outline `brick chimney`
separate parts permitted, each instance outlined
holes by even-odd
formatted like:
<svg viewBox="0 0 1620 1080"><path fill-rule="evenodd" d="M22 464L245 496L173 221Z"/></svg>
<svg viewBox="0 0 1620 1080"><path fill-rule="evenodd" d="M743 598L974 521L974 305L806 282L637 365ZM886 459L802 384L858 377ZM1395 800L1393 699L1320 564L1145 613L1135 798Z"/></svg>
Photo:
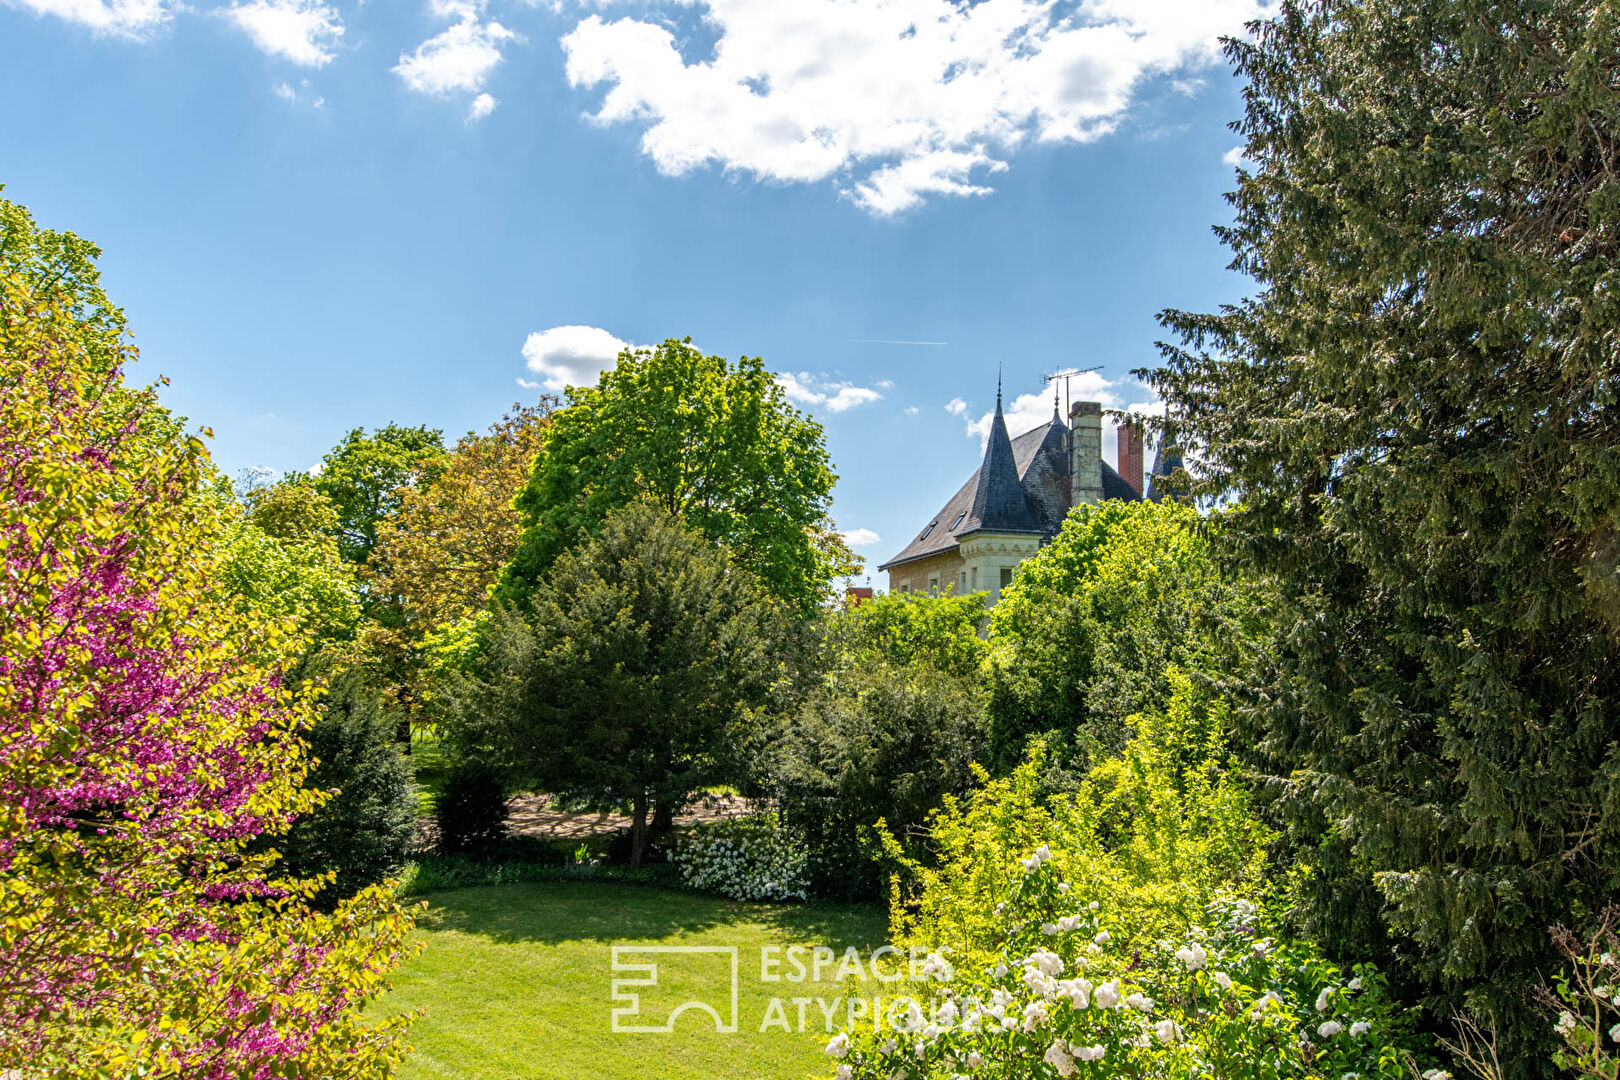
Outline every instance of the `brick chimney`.
<svg viewBox="0 0 1620 1080"><path fill-rule="evenodd" d="M1118 428L1117 458L1119 475L1141 495L1144 489L1144 465L1145 433L1140 422L1133 419L1125 422Z"/></svg>
<svg viewBox="0 0 1620 1080"><path fill-rule="evenodd" d="M1071 506L1099 503L1102 499L1101 448L1101 404L1096 402L1077 401L1072 403L1070 410L1071 446Z"/></svg>

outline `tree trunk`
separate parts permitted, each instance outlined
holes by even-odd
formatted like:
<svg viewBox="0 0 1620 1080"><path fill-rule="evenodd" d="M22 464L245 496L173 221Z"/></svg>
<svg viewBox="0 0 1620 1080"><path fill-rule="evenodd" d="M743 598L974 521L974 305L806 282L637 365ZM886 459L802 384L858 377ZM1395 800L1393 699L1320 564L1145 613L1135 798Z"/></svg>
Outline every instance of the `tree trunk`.
<svg viewBox="0 0 1620 1080"><path fill-rule="evenodd" d="M654 834L661 835L669 833L673 828L673 822L675 811L675 800L667 795L654 799L654 811L651 829Z"/></svg>
<svg viewBox="0 0 1620 1080"><path fill-rule="evenodd" d="M639 867L642 863L645 851L648 827L648 798L644 788L639 788L634 796L633 805L632 839L630 857L630 867Z"/></svg>

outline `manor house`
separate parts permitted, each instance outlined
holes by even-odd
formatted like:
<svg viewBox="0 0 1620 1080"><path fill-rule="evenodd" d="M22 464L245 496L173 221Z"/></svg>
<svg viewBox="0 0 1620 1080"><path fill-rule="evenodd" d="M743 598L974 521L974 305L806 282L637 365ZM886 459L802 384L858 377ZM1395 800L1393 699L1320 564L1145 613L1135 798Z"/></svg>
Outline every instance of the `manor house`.
<svg viewBox="0 0 1620 1080"><path fill-rule="evenodd" d="M985 590L992 605L1012 579L1015 568L1056 535L1071 508L1108 499L1159 501L1180 461L1176 449L1160 447L1144 484L1144 433L1138 424L1120 426L1116 469L1101 459L1102 409L1097 402L1073 402L1066 426L1055 402L1052 421L1012 439L1008 435L999 391L982 465L904 549L877 569L888 573L890 593L954 591L959 594Z"/></svg>

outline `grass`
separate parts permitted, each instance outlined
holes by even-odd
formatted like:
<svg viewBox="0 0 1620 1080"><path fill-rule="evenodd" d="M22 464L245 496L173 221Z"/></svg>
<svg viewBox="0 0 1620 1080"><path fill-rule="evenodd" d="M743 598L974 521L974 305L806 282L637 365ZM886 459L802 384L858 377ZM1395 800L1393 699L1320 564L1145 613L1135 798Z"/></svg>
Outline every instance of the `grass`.
<svg viewBox="0 0 1620 1080"><path fill-rule="evenodd" d="M434 893L417 931L426 948L396 975L394 991L378 1005L386 1014L425 1009L410 1036L415 1048L401 1075L403 1080L796 1080L831 1076L822 1014L809 1004L805 1031L759 1030L777 996L789 1027L799 1027L794 996L833 1000L841 993L826 970L820 984L760 981L761 946L825 945L840 955L851 945L866 955L885 940L885 918L878 908L822 905L744 905L705 896L631 884L590 881L549 881ZM680 1014L671 1034L614 1033L611 1011L628 1003L612 1001L612 947L617 944L737 946L740 966L737 1034L718 1033L712 1018L693 1010ZM721 954L643 954L625 960L659 963L659 985L632 990L642 995L638 1024L662 1022L683 1000L705 999L728 1011L729 959Z"/></svg>
<svg viewBox="0 0 1620 1080"><path fill-rule="evenodd" d="M418 799L417 811L419 815L428 816L432 815L449 769L449 759L442 742L431 733L413 732L410 748L409 762L417 785Z"/></svg>

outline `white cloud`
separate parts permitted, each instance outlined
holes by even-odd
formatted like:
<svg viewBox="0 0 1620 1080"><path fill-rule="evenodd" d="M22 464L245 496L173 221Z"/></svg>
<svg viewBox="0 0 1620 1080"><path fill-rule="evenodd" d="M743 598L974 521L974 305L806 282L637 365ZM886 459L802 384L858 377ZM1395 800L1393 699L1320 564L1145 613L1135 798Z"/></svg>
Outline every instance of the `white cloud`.
<svg viewBox="0 0 1620 1080"><path fill-rule="evenodd" d="M482 6L458 0L429 0L429 11L436 16L456 19L454 23L407 54L402 52L394 70L411 90L443 98L458 92L476 93L468 119L477 119L493 110L497 101L483 90L487 78L502 60L502 45L518 36L497 22L482 20Z"/></svg>
<svg viewBox="0 0 1620 1080"><path fill-rule="evenodd" d="M913 416L918 414L920 410L918 406L908 406L903 409L904 415Z"/></svg>
<svg viewBox="0 0 1620 1080"><path fill-rule="evenodd" d="M1164 402L1155 398L1126 404L1122 393L1138 393L1146 389L1130 379L1109 380L1096 372L1084 372L1070 379L1068 401L1097 401L1105 410L1122 410L1138 415L1164 415ZM1042 391L1020 395L1004 406L1004 415L1009 434L1013 438L1049 422L1053 414L1053 397L1050 388ZM1105 416L1100 439L1102 458L1111 465L1117 464L1117 424ZM979 440L981 451L987 441L993 416L993 410L966 422L966 434ZM962 410L951 410L958 415L966 415L965 404ZM1147 449L1149 465L1153 447Z"/></svg>
<svg viewBox="0 0 1620 1080"><path fill-rule="evenodd" d="M1034 393L1023 394L1004 404L1004 415L1009 435L1014 437L1047 423L1052 419L1054 408L1052 392L1048 389ZM1103 386L1088 385L1085 390L1081 390L1082 377L1071 381L1071 400L1098 400L1106 407L1116 407L1119 399L1105 388L1112 384L1100 379L1095 380ZM993 410L975 419L967 419L966 424L967 435L978 437L982 446L987 440L994 414Z"/></svg>
<svg viewBox="0 0 1620 1080"><path fill-rule="evenodd" d="M797 374L780 372L776 377L790 401L809 407L823 407L829 412L838 413L882 398L882 394L874 389L858 386L846 381L829 381L802 372Z"/></svg>
<svg viewBox="0 0 1620 1080"><path fill-rule="evenodd" d="M1235 168L1245 165L1248 160L1245 155L1245 147L1241 145L1232 148L1223 155L1222 160L1227 165Z"/></svg>
<svg viewBox="0 0 1620 1080"><path fill-rule="evenodd" d="M522 348L528 370L540 376L540 382L518 381L524 388L560 391L569 386L593 385L602 371L612 368L623 350L636 348L603 329L580 325L564 325L529 334Z"/></svg>
<svg viewBox="0 0 1620 1080"><path fill-rule="evenodd" d="M707 165L781 182L836 181L843 196L876 216L910 210L931 195L982 195L1016 149L1032 142L1085 142L1101 137L1119 126L1144 82L1157 74L1177 78L1183 91L1193 86L1187 75L1219 61L1219 36L1241 32L1245 21L1269 10L1277 0L988 0L975 4L938 0L689 0L715 38L711 57L684 57L685 42L658 20L589 15L561 39L569 82L577 88L607 87L594 120L642 128L641 149L665 175L679 175Z"/></svg>
<svg viewBox="0 0 1620 1080"><path fill-rule="evenodd" d="M307 101L311 108L322 109L325 103L324 97L317 95L311 96L311 84L308 78L300 80L297 89L285 81L278 82L272 86L272 94L291 104L296 104L301 100Z"/></svg>
<svg viewBox="0 0 1620 1080"><path fill-rule="evenodd" d="M39 15L49 15L85 25L96 32L137 38L160 26L170 18L173 8L169 0L5 0L9 5L30 10Z"/></svg>
<svg viewBox="0 0 1620 1080"><path fill-rule="evenodd" d="M298 65L320 67L332 60L344 32L343 23L337 11L319 0L252 0L234 4L224 12L266 54L282 57Z"/></svg>
<svg viewBox="0 0 1620 1080"><path fill-rule="evenodd" d="M872 530L864 528L858 528L841 533L845 541L850 547L860 547L873 545L881 541L881 536Z"/></svg>
<svg viewBox="0 0 1620 1080"><path fill-rule="evenodd" d="M1050 387L1034 393L1022 394L1004 405L1003 411L1010 437L1014 437L1049 422L1054 412L1054 397ZM1107 379L1095 371L1080 372L1068 380L1067 398L1068 402L1085 401L1099 402L1105 409L1118 409L1123 401L1116 390L1121 381ZM979 439L982 446L987 440L994 414L992 409L975 419L966 420L966 433ZM950 409L957 415L966 415L967 408L964 404L960 410ZM1060 403L1057 410L1064 412L1064 406Z"/></svg>
<svg viewBox="0 0 1620 1080"><path fill-rule="evenodd" d="M966 414L968 407L967 403L959 397L953 399L944 406L945 411L953 415L962 416Z"/></svg>

